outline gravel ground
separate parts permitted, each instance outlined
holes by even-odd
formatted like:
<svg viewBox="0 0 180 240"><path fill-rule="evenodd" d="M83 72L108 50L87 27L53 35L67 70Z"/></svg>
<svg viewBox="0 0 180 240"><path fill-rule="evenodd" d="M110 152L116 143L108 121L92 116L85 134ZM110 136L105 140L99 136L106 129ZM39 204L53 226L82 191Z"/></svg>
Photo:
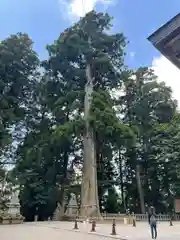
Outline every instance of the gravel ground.
<svg viewBox="0 0 180 240"><path fill-rule="evenodd" d="M97 224L96 229L96 233L91 233L91 224L85 223L78 223L79 230L73 230L74 224L69 222L42 222L40 223L25 223L21 225L0 225L0 240L46 240L59 240L60 238L64 240L71 240L69 239L78 240L90 240L111 239L116 238L114 239L141 240L146 240L151 239L149 227L147 223L137 223L137 226L135 227L119 224L117 224L116 228L117 236L111 236L111 232L112 226L109 224ZM158 223L158 239L163 240L180 240L180 223L175 223L171 228L168 223Z"/></svg>

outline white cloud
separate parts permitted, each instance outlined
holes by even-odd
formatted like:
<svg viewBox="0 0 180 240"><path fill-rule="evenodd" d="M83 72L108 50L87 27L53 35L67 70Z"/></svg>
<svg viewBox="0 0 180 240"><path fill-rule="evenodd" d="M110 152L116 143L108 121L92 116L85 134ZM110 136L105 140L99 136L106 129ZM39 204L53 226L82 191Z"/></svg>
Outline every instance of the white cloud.
<svg viewBox="0 0 180 240"><path fill-rule="evenodd" d="M98 4L102 5L104 11L105 10L106 10L108 6L114 4L115 0L69 0L71 1L65 0L59 0L60 6L62 8L61 11L63 14L67 16L72 20L76 19L78 17L82 17L87 13L93 10L96 6Z"/></svg>
<svg viewBox="0 0 180 240"><path fill-rule="evenodd" d="M167 59L163 56L162 55L159 57L154 58L152 64L152 68L154 69L155 73L157 76L159 81L164 81L167 85L171 87L173 92L173 97L177 100L180 107L180 70L175 66Z"/></svg>
<svg viewBox="0 0 180 240"><path fill-rule="evenodd" d="M129 55L132 60L135 56L135 52L130 52Z"/></svg>

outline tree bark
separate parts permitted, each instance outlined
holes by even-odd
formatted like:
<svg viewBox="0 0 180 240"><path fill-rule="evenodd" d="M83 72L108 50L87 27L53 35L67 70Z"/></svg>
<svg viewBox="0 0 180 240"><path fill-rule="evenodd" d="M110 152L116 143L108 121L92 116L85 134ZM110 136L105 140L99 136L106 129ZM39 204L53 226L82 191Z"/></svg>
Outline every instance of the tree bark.
<svg viewBox="0 0 180 240"><path fill-rule="evenodd" d="M84 110L85 127L84 140L84 158L83 175L81 189L81 204L80 213L81 217L85 217L87 218L92 216L96 217L100 217L99 202L98 198L97 177L96 156L96 155L93 130L90 125L89 123L89 119L92 100L93 86L93 80L91 76L91 69L89 64L88 63L86 70L86 74L87 82L85 88Z"/></svg>
<svg viewBox="0 0 180 240"><path fill-rule="evenodd" d="M65 211L65 185L67 178L68 162L69 158L68 160L68 155L67 151L64 152L63 171L63 177L61 185L60 196L60 215L59 213L60 221L64 215Z"/></svg>
<svg viewBox="0 0 180 240"><path fill-rule="evenodd" d="M138 163L136 166L136 177L137 187L139 195L140 202L141 212L141 213L145 214L145 210L144 195L143 190L141 182L140 173L140 166Z"/></svg>
<svg viewBox="0 0 180 240"><path fill-rule="evenodd" d="M123 178L122 165L121 152L119 149L119 160L118 158L119 163L119 167L120 181L121 187L120 185L121 191L121 193L122 203L124 207L124 211L126 211L126 204L124 194L124 185Z"/></svg>

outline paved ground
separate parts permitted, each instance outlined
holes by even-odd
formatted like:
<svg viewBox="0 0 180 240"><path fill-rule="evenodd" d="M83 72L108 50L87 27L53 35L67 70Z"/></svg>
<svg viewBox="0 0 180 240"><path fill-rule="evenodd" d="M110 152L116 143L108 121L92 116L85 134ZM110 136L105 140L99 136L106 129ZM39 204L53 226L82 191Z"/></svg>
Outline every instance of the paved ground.
<svg viewBox="0 0 180 240"><path fill-rule="evenodd" d="M73 223L65 222L43 222L41 223L30 223L19 225L0 225L0 240L45 240L57 240L61 239L70 240L70 239L77 240L75 239L82 240L90 240L111 239L114 237L110 235L111 233L111 224L97 224L96 233L90 233L91 225L87 223L79 223L79 230L73 231ZM150 235L149 226L145 223L137 223L137 227L128 226L120 224L117 224L116 229L118 235L114 238L118 239L137 240L146 240L151 239ZM168 223L158 223L158 240L180 240L180 223L174 223L174 226L170 227Z"/></svg>

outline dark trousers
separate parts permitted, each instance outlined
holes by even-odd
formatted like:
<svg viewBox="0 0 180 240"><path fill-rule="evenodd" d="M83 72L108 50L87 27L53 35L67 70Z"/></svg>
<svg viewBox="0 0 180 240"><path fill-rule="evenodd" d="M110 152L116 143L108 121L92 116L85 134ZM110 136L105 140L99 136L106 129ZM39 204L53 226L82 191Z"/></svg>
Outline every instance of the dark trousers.
<svg viewBox="0 0 180 240"><path fill-rule="evenodd" d="M151 230L152 239L156 238L155 239L158 237L157 236L157 228L156 224L152 224L151 226L150 224Z"/></svg>

